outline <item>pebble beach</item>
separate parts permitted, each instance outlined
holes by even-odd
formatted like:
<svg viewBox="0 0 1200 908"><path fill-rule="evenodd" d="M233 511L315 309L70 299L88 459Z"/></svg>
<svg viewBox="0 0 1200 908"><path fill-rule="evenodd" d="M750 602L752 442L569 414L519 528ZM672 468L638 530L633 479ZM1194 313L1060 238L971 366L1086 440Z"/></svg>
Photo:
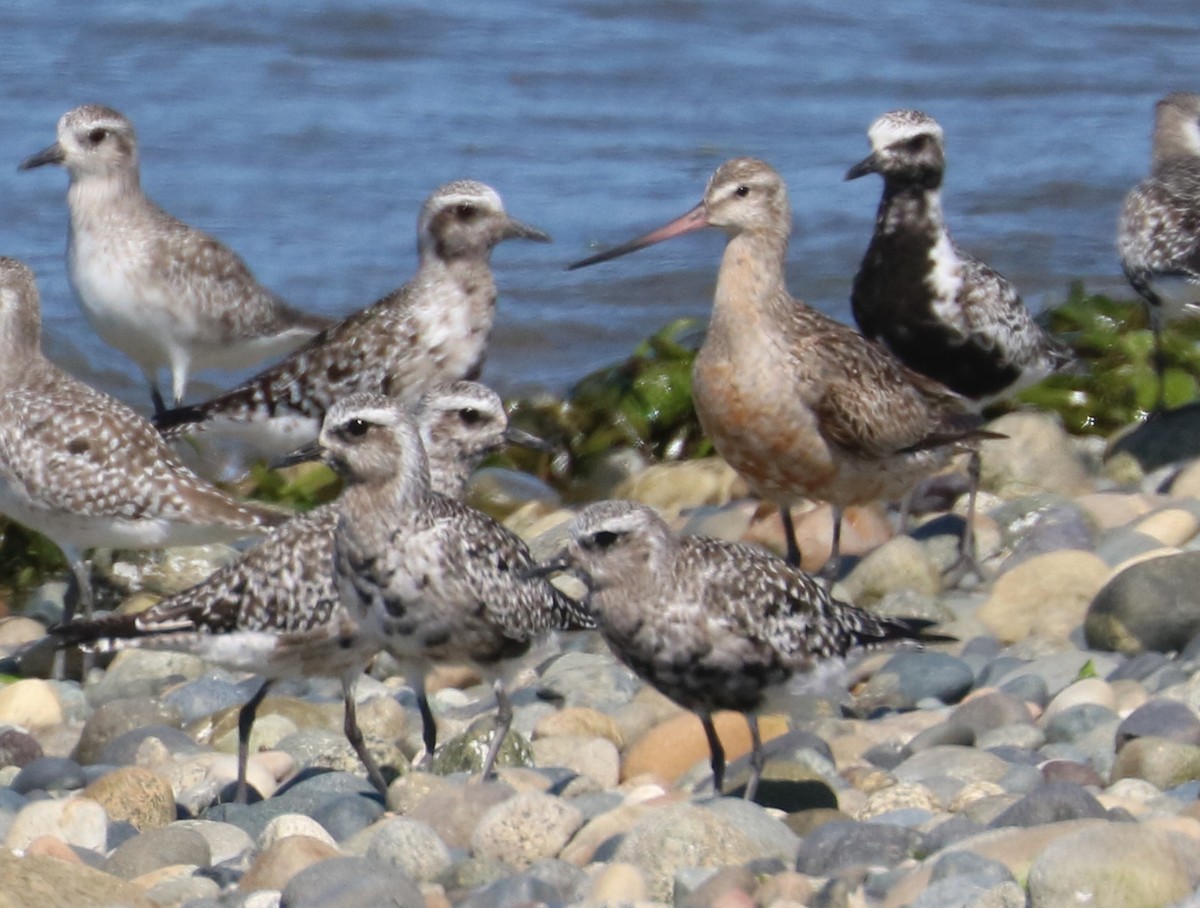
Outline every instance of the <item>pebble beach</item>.
<svg viewBox="0 0 1200 908"><path fill-rule="evenodd" d="M383 804L341 734L340 689L335 682L282 683L264 703L253 731L249 778L265 799L248 805L220 803L235 775L236 710L254 691L254 680L210 668L194 657L132 649L75 681L47 681L32 662L0 694L0 906L449 906L919 906L1142 906L1191 904L1200 882L1200 620L1192 604L1200 576L1200 468L1177 462L1152 470L1102 440L1067 435L1052 415L1015 411L990 424L1007 438L984 442L978 545L983 575L943 589L943 571L954 560L962 513L940 509L938 491L956 488L952 473L933 485L905 534L883 505L850 510L844 541L848 564L834 593L864 608L930 619L956 642L868 653L834 672L795 681L761 721L769 761L755 804L740 799L750 735L740 715L719 714L716 722L731 762L725 797L714 797L701 724L617 663L594 632L565 637L525 657L513 675L514 728L495 781L478 779L495 699L471 672L446 665L429 682L443 742L430 772L408 769L421 744L415 699L380 657L359 688L359 718L372 750L393 781ZM781 545L774 510L747 499L738 478L718 459L649 466L615 453L606 494L654 504L680 531ZM486 468L472 482L475 500L507 509L507 520L542 556L554 550L572 510L528 477ZM188 585L230 552L208 547L108 562L110 582L130 586L120 609L142 607L163 590ZM795 513L806 568L818 568L829 539L829 510L815 506ZM9 653L43 633L43 623L24 615L0 622L0 648ZM31 615L52 619L59 587L47 583ZM1154 444L1160 453L1180 431L1174 423Z"/></svg>

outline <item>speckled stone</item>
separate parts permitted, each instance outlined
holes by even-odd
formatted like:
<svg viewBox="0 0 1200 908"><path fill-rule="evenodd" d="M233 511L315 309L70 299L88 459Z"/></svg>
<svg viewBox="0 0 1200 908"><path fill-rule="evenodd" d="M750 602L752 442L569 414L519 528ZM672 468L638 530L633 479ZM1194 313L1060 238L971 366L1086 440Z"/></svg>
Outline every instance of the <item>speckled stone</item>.
<svg viewBox="0 0 1200 908"><path fill-rule="evenodd" d="M537 792L525 792L503 801L483 814L471 835L471 850L479 857L500 860L517 867L526 867L539 858L556 857L582 823L583 817L578 809L562 799Z"/></svg>
<svg viewBox="0 0 1200 908"><path fill-rule="evenodd" d="M167 825L177 817L173 790L167 781L157 774L140 767L123 767L105 775L88 786L84 793L104 807L110 819L128 821L141 831Z"/></svg>

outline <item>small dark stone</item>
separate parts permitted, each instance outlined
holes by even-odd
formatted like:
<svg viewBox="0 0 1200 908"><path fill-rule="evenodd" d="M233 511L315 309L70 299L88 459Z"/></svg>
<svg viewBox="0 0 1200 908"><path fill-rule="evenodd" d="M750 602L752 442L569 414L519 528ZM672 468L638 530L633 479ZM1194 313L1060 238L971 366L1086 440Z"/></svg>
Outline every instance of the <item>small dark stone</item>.
<svg viewBox="0 0 1200 908"><path fill-rule="evenodd" d="M178 711L157 699L146 697L137 697L112 700L99 705L87 720L72 756L82 765L101 761L104 749L108 743L129 731L154 726L167 726L177 729L181 723Z"/></svg>
<svg viewBox="0 0 1200 908"><path fill-rule="evenodd" d="M17 793L24 794L35 790L52 791L78 790L86 786L87 782L82 768L75 760L65 757L44 756L30 762L16 774L10 786Z"/></svg>
<svg viewBox="0 0 1200 908"><path fill-rule="evenodd" d="M1072 761L1059 759L1048 761L1042 764L1041 769L1042 778L1047 782L1065 782L1077 785L1100 788L1105 786L1104 779L1092 768L1088 765Z"/></svg>
<svg viewBox="0 0 1200 908"><path fill-rule="evenodd" d="M490 908L501 905L566 905L566 895L547 882L527 873L522 873L517 875L499 880L473 892L464 899L456 903L457 908Z"/></svg>
<svg viewBox="0 0 1200 908"><path fill-rule="evenodd" d="M1038 509L1032 525L1025 521L1018 521L1019 530L1015 534L1011 553L997 569L997 576L1005 573L1022 563L1038 555L1061 550L1076 549L1091 551L1095 546L1095 534L1092 522L1078 505L1063 500L1061 503ZM1019 501L1005 506L1018 505Z"/></svg>
<svg viewBox="0 0 1200 908"><path fill-rule="evenodd" d="M876 767L886 770L892 769L912 755L912 750L906 745L895 739L891 739L868 749L862 753L863 758Z"/></svg>
<svg viewBox="0 0 1200 908"><path fill-rule="evenodd" d="M24 767L35 760L43 757L44 753L41 746L33 736L16 728L10 727L0 728L0 767L11 766Z"/></svg>
<svg viewBox="0 0 1200 908"><path fill-rule="evenodd" d="M1083 625L1088 646L1097 649L1133 653L1149 650L1164 653L1182 650L1200 631L1200 612L1195 607L1195 592L1200 586L1200 552L1188 551L1136 563L1117 574L1098 592L1089 606Z"/></svg>
<svg viewBox="0 0 1200 908"><path fill-rule="evenodd" d="M1053 716L1044 728L1046 743L1073 742L1100 725L1116 721L1117 715L1110 709L1100 704L1092 703L1082 703L1070 707Z"/></svg>
<svg viewBox="0 0 1200 908"><path fill-rule="evenodd" d="M125 879L131 879L159 868L175 864L189 864L204 867L211 863L211 852L208 844L202 835L194 830L175 826L166 826L140 833L117 847L108 858L105 867L106 872Z"/></svg>
<svg viewBox="0 0 1200 908"><path fill-rule="evenodd" d="M1037 674L1021 674L1006 681L1000 686L999 690L1022 701L1042 707L1046 706L1050 699L1049 691L1045 679Z"/></svg>
<svg viewBox="0 0 1200 908"><path fill-rule="evenodd" d="M1000 814L990 825L994 828L1015 826L1028 827L1067 820L1091 818L1103 818L1107 815L1105 809L1096 798L1081 786L1070 782L1055 781L1042 784Z"/></svg>
<svg viewBox="0 0 1200 908"><path fill-rule="evenodd" d="M935 853L961 841L984 832L988 829L981 823L964 813L953 815L947 820L940 823L926 834L926 847L930 853Z"/></svg>
<svg viewBox="0 0 1200 908"><path fill-rule="evenodd" d="M912 753L917 753L936 746L950 745L973 746L977 736L972 728L947 721L926 729L916 735L908 742L907 749Z"/></svg>
<svg viewBox="0 0 1200 908"><path fill-rule="evenodd" d="M948 724L973 730L976 735L998 728L1019 723L1031 723L1032 719L1029 708L1024 700L1008 693L996 691L973 698L957 707L947 720Z"/></svg>
<svg viewBox="0 0 1200 908"><path fill-rule="evenodd" d="M1106 681L1113 682L1119 680L1127 680L1143 681L1165 666L1171 664L1170 658L1161 653L1148 651L1134 655L1124 661L1108 674Z"/></svg>
<svg viewBox="0 0 1200 908"><path fill-rule="evenodd" d="M418 887L410 877L394 866L360 857L338 857L321 861L297 873L284 888L279 904L281 908L374 908L385 905L391 908L425 908L425 901Z"/></svg>
<svg viewBox="0 0 1200 908"><path fill-rule="evenodd" d="M1148 736L1166 738L1183 743L1200 745L1200 718L1185 704L1179 701L1160 698L1154 698L1145 702L1126 717L1118 726L1115 738L1115 747L1118 752L1131 739Z"/></svg>
<svg viewBox="0 0 1200 908"><path fill-rule="evenodd" d="M342 842L369 826L383 814L385 808L376 800L362 797L356 794L337 796L326 802L311 813L312 819L321 824L337 842Z"/></svg>
<svg viewBox="0 0 1200 908"><path fill-rule="evenodd" d="M924 699L937 699L944 703L956 703L970 690L975 680L974 673L964 661L948 654L932 650L908 650L895 653L868 684L864 696L869 697L872 684L878 679L888 689L894 683L899 700L877 704L903 709L911 709Z"/></svg>
<svg viewBox="0 0 1200 908"><path fill-rule="evenodd" d="M925 836L916 830L888 824L834 821L823 825L814 830L802 841L795 867L801 872L817 876L829 876L842 869L857 866L890 868L927 850L924 846Z"/></svg>
<svg viewBox="0 0 1200 908"><path fill-rule="evenodd" d="M930 875L930 883L954 877L969 877L985 889L1015 880L1010 870L1002 863L967 850L949 852L936 860Z"/></svg>
<svg viewBox="0 0 1200 908"><path fill-rule="evenodd" d="M190 754L199 753L201 749L190 736L180 729L160 724L133 729L119 735L108 742L100 752L97 762L119 766L135 765L137 752L143 742L150 738L157 738L173 754Z"/></svg>

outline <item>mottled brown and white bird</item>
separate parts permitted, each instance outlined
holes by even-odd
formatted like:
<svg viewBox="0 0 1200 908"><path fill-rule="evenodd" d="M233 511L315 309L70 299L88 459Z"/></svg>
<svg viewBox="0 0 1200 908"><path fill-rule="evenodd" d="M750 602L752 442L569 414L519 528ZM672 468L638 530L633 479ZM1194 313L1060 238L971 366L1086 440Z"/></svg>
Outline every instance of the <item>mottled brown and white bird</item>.
<svg viewBox="0 0 1200 908"><path fill-rule="evenodd" d="M845 505L901 498L916 482L945 465L960 443L976 435L980 421L963 399L941 385L906 368L881 346L791 296L785 284L784 267L792 221L786 187L778 172L760 159L738 158L722 164L711 177L702 202L680 218L644 236L569 266L575 268L602 262L667 239L712 226L725 231L728 240L719 270L711 322L693 369L693 398L700 422L716 448L758 496L779 504L786 530L789 562L800 563L788 506L800 499L815 498L834 505L834 540L829 569L836 571L842 510Z"/></svg>
<svg viewBox="0 0 1200 908"><path fill-rule="evenodd" d="M323 457L346 481L335 539L335 573L343 607L364 633L408 667L409 682L424 704L424 676L432 663L471 663L493 682L498 708L496 729L483 764L483 776L489 775L513 717L504 682L505 663L527 652L535 642L554 631L595 627L589 613L542 578L531 576L535 561L520 538L486 515L432 489L426 451L411 415L393 398L358 393L336 403L327 414L318 441ZM426 755L433 755L437 730L426 702L422 709Z"/></svg>
<svg viewBox="0 0 1200 908"><path fill-rule="evenodd" d="M155 422L168 437L204 432L235 440L254 453L271 459L315 440L327 410L336 401L352 393L370 392L413 402L432 385L446 381L477 378L482 370L495 314L497 291L489 260L494 246L507 239L550 241L548 235L509 216L495 190L479 182L459 181L440 186L425 202L418 221L419 269L408 283L328 329L292 355L209 401L160 415Z"/></svg>
<svg viewBox="0 0 1200 908"><path fill-rule="evenodd" d="M182 463L149 422L122 403L66 374L43 356L40 341L40 301L33 274L23 263L10 258L0 258L0 513L48 537L65 553L85 615L91 615L93 597L84 551L94 548L146 549L234 540L262 533L291 515L261 505L237 500L196 476ZM76 603L68 600L68 619Z"/></svg>
<svg viewBox="0 0 1200 908"><path fill-rule="evenodd" d="M1150 174L1126 195L1118 223L1118 251L1125 276L1147 305L1155 341L1155 361L1159 379L1158 409L1163 408L1163 358L1161 333L1166 320L1185 314L1200 314L1200 94L1179 92L1167 95L1156 103Z"/></svg>
<svg viewBox="0 0 1200 908"><path fill-rule="evenodd" d="M566 549L539 569L542 574L564 569L577 574L589 588L588 606L613 653L649 684L700 718L709 743L715 792L722 793L725 764L724 750L711 719L715 710L734 710L746 715L752 736L751 773L744 797L753 799L764 763L756 714L774 689L782 687L794 674L805 673L858 649L922 636L930 622L879 616L831 598L821 583L762 548L696 536L676 537L653 509L635 502L608 501L587 506L569 523Z"/></svg>
<svg viewBox="0 0 1200 908"><path fill-rule="evenodd" d="M386 796L386 783L365 742L356 720L355 685L366 664L379 648L374 638L365 637L341 607L333 571L334 536L340 513L340 503L335 501L295 517L203 581L136 614L117 614L59 625L51 631L63 644L78 644L98 652L132 648L158 649L191 653L231 669L261 675L265 682L239 712L238 802L247 800L245 771L250 733L257 710L273 682L286 678L337 677L343 682L345 734L366 768L371 782ZM438 385L421 397L414 417L430 457L430 483L434 493L461 498L470 471L483 457L509 442L528 445L531 439L510 427L499 395L480 384L462 381ZM424 719L429 704L420 702Z"/></svg>
<svg viewBox="0 0 1200 908"><path fill-rule="evenodd" d="M88 104L69 111L59 119L56 143L22 162L21 170L53 163L65 167L71 180L67 196L70 219L67 253L68 274L91 328L107 343L138 363L149 384L156 412L165 409L157 374L163 367L170 372L172 397L176 407L182 402L191 371L206 368L243 368L294 350L330 323L328 319L300 312L258 283L244 261L219 241L171 216L149 199L141 189L136 134L130 120L112 108Z"/></svg>
<svg viewBox="0 0 1200 908"><path fill-rule="evenodd" d="M851 299L852 312L863 335L884 344L906 366L947 386L980 410L995 401L1008 398L1073 361L1071 351L1036 324L1012 283L985 263L963 252L952 239L943 214L941 192L945 169L944 133L940 125L931 117L917 110L895 110L876 119L868 130L872 153L847 171L847 180L878 172L885 182L873 234L853 283ZM980 466L978 451L972 450L969 466L970 502L961 555L964 561L973 560L973 518Z"/></svg>

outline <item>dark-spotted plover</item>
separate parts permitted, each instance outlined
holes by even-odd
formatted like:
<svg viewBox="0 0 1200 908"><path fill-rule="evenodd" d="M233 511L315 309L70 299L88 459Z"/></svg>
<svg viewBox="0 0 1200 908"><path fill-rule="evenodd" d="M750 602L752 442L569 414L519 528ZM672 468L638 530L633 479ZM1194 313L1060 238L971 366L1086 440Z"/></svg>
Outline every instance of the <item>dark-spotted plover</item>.
<svg viewBox="0 0 1200 908"><path fill-rule="evenodd" d="M1159 410L1163 403L1162 375L1164 366L1160 334L1166 320L1184 314L1200 314L1200 93L1171 93L1156 103L1150 176L1132 189L1125 199L1118 225L1118 249L1125 276L1147 304L1155 342L1155 362L1159 377Z"/></svg>
<svg viewBox="0 0 1200 908"><path fill-rule="evenodd" d="M945 168L943 130L934 119L917 110L896 110L879 117L868 130L872 153L848 171L847 180L878 172L885 182L871 240L854 281L851 300L853 314L864 336L881 342L907 366L942 383L980 408L1034 384L1071 361L1071 351L1048 335L1031 317L1013 284L986 264L962 252L953 241L944 220L940 194ZM973 550L971 529L979 469L978 452L973 450L968 468L971 479L971 502L962 551L964 560L970 559Z"/></svg>
<svg viewBox="0 0 1200 908"><path fill-rule="evenodd" d="M345 732L375 786L386 795L386 782L365 744L357 722L354 691L358 677L379 647L359 631L340 604L333 572L333 545L341 505L335 501L293 518L262 541L200 583L135 615L112 615L60 625L51 631L64 644L81 644L94 651L143 648L188 652L229 668L261 675L265 682L239 712L238 802L246 802L245 770L250 734L256 711L274 681L287 678L338 677L343 681ZM435 386L420 399L414 415L429 455L431 488L438 494L460 498L470 470L486 455L510 440L527 443L525 436L513 436L500 398L492 390L470 381Z"/></svg>
<svg viewBox="0 0 1200 908"><path fill-rule="evenodd" d="M483 776L489 775L513 715L502 677L504 662L525 653L537 639L553 631L593 628L591 615L542 578L531 576L535 563L527 547L516 535L482 513L432 490L426 453L412 416L395 399L359 393L336 403L327 414L318 441L324 459L346 479L341 500L341 517L335 536L335 572L343 606L362 631L407 666L410 681L421 704L426 755L433 755L437 731L424 696L424 674L432 662L472 663L493 680L498 706L497 727L484 762Z"/></svg>
<svg viewBox="0 0 1200 908"><path fill-rule="evenodd" d="M157 373L164 367L170 372L172 394L176 407L182 402L191 370L207 368L242 368L291 351L329 324L329 320L295 310L258 283L242 259L212 237L170 216L146 196L140 186L137 141L132 123L115 109L87 104L64 113L57 126L57 142L21 163L21 170L54 163L66 167L71 180L67 195L70 223L67 255L69 276L90 325L104 341L137 362L149 382L156 412L164 409Z"/></svg>
<svg viewBox="0 0 1200 908"><path fill-rule="evenodd" d="M489 262L494 245L512 238L549 241L548 235L508 216L495 190L478 182L460 181L441 186L425 201L418 223L419 267L410 282L314 338L297 352L231 390L204 403L162 415L155 421L168 437L203 431L241 440L253 453L271 458L315 440L325 413L334 401L355 392L377 393L412 401L435 382L478 377L483 365L494 317L497 293Z"/></svg>
<svg viewBox="0 0 1200 908"><path fill-rule="evenodd" d="M613 653L648 683L701 718L709 743L715 792L722 793L725 764L723 748L712 721L714 710L734 710L746 715L752 738L751 774L744 797L753 799L764 761L756 716L771 692L796 674L810 671L857 648L872 647L890 641L921 637L930 622L878 616L831 598L821 583L761 548L702 537L676 537L652 509L634 502L608 501L587 506L570 522L568 543L562 553L540 568L542 574L564 569L578 574L589 589L588 605Z"/></svg>
<svg viewBox="0 0 1200 908"><path fill-rule="evenodd" d="M663 240L714 225L729 237L717 279L712 319L693 368L693 396L699 420L718 451L761 497L779 503L786 530L789 562L800 563L788 506L800 498L816 498L834 505L834 539L829 571L836 571L842 508L846 505L900 497L918 481L946 464L960 442L975 435L980 421L962 399L939 384L906 368L882 347L791 296L786 289L784 267L792 220L785 184L779 174L762 160L739 158L724 163L711 177L703 201L684 216L642 237L569 266L575 268L611 259Z"/></svg>
<svg viewBox="0 0 1200 908"><path fill-rule="evenodd" d="M264 506L238 501L191 473L148 421L118 401L64 373L43 357L40 342L40 301L32 271L16 260L0 257L0 513L47 536L61 548L70 565L85 614L91 614L92 594L84 551L92 548L143 549L231 540L263 532L290 516Z"/></svg>

